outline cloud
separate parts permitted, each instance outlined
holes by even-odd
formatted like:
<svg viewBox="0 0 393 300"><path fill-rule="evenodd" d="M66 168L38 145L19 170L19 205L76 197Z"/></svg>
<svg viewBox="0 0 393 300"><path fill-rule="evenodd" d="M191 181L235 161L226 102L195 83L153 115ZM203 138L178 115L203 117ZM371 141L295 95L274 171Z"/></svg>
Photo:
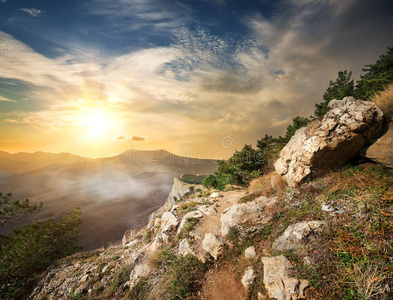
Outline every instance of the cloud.
<svg viewBox="0 0 393 300"><path fill-rule="evenodd" d="M175 29L185 24L190 17L189 14L189 10L186 5L177 3L177 2L165 0L161 1L147 0L116 0L112 1L100 0L93 0L89 8L91 14L102 16L107 21L107 26L125 31L135 31L143 29L146 29L148 34L167 33L167 29Z"/></svg>
<svg viewBox="0 0 393 300"><path fill-rule="evenodd" d="M116 141L125 139L125 135L123 133L122 135L118 135L113 138L113 140L115 140Z"/></svg>
<svg viewBox="0 0 393 300"><path fill-rule="evenodd" d="M16 102L16 101L9 99L0 95L0 101L9 102Z"/></svg>
<svg viewBox="0 0 393 300"><path fill-rule="evenodd" d="M149 138L149 146L175 151L191 149L198 153L209 147L221 148L222 137L230 135L235 139L235 146L238 150L246 143L252 143L266 134L281 135L294 116L309 116L313 112L315 103L322 102L322 95L330 80L335 80L338 71L349 68L357 77L363 64L375 62L379 54L384 53L392 36L388 29L393 27L393 21L389 16L391 4L383 0L385 12L377 14L367 0L339 1L284 0L285 5L269 19L254 13L244 18L244 23L252 32L252 36L237 37L229 35L219 37L202 28L190 29L186 27L175 28L174 24L184 22L176 9L169 5L160 11L160 1L124 0L112 2L97 0L92 13L111 19L118 28L125 24L137 24L136 19L143 22L137 26L162 29L165 25L174 40L165 47L151 46L105 59L105 64L99 64L94 61L88 63L65 52L63 56L53 59L45 57L11 36L0 33L0 77L9 78L26 82L40 101L40 107L33 111L16 110L7 115L7 120L31 125L45 132L63 132L76 124L72 116L81 111L81 105L74 101L83 95L90 100L83 105L103 107L122 123L110 137L124 131L139 134L136 128ZM113 140L123 141L128 137L118 134ZM383 22L392 26L382 27ZM190 14L187 8L184 15Z"/></svg>
<svg viewBox="0 0 393 300"><path fill-rule="evenodd" d="M21 8L20 10L25 12L31 16L34 17L38 17L42 15L43 11L35 8Z"/></svg>
<svg viewBox="0 0 393 300"><path fill-rule="evenodd" d="M0 0L0 3L6 3L7 0Z"/></svg>
<svg viewBox="0 0 393 300"><path fill-rule="evenodd" d="M145 141L145 138L138 136L133 136L131 140L134 141Z"/></svg>

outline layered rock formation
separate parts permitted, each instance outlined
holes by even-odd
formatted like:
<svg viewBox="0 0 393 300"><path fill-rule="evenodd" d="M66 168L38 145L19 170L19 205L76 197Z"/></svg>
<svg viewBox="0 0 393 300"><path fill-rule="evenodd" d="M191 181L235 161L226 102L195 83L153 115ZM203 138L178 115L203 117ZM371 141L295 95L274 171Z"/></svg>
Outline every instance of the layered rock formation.
<svg viewBox="0 0 393 300"><path fill-rule="evenodd" d="M280 151L280 156L275 165L275 171L285 179L289 186L293 187L312 174L326 169L338 167L342 165L357 155L359 151L380 135L383 124L383 113L374 103L357 100L352 97L347 97L342 100L332 100L328 106L329 110L321 122L317 121L312 122L309 126L299 129L284 148Z"/></svg>

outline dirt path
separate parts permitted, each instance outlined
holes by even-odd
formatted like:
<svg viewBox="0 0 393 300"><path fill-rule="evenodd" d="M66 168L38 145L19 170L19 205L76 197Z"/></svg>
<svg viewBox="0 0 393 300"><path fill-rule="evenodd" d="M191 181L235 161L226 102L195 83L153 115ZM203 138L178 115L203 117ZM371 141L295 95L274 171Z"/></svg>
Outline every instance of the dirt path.
<svg viewBox="0 0 393 300"><path fill-rule="evenodd" d="M246 298L246 292L240 281L237 278L230 265L225 263L215 268L211 269L206 276L201 293L201 299L208 300L241 300ZM217 212L212 214L205 214L199 223L198 221L194 232L201 238L207 233L211 233L220 236L221 228L221 223L220 218L223 211L227 208L235 204L237 204L239 199L246 195L246 191L233 191L221 193L219 197L215 198L215 201L213 205Z"/></svg>
<svg viewBox="0 0 393 300"><path fill-rule="evenodd" d="M234 273L230 265L225 264L221 266L217 269L212 269L208 273L201 291L201 299L206 300L240 300L245 299L246 295L246 291L240 282L236 278Z"/></svg>
<svg viewBox="0 0 393 300"><path fill-rule="evenodd" d="M223 211L227 208L237 203L239 199L246 195L246 191L232 191L230 192L226 192L222 193L219 197L215 198L215 202L213 206L217 211L217 213L210 215L204 215L202 219L196 226L195 232L199 236L203 237L207 233L212 233L220 236L221 227L221 223L220 218Z"/></svg>

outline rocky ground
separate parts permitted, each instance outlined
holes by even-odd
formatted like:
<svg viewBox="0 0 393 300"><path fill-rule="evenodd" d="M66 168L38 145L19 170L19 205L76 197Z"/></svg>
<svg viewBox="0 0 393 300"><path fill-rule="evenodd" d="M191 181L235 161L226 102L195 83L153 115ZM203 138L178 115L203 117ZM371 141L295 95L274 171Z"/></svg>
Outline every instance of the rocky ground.
<svg viewBox="0 0 393 300"><path fill-rule="evenodd" d="M374 299L389 299L392 295L393 251L392 247L393 235L391 218L393 211L390 204L393 190L376 189L392 182L393 177L390 172L380 167L368 165L330 173L315 181L303 184L295 189L289 188L284 191L272 190L268 196L255 195L249 190L241 189L219 192L197 190L192 194L186 193L170 210L152 219L149 226L128 240L124 244L93 252L83 253L64 259L45 273L29 299L217 299L332 299L359 299L361 295L374 295ZM368 205L373 205L375 210L370 211ZM361 217L363 225L356 224ZM356 278L362 273L366 278Z"/></svg>

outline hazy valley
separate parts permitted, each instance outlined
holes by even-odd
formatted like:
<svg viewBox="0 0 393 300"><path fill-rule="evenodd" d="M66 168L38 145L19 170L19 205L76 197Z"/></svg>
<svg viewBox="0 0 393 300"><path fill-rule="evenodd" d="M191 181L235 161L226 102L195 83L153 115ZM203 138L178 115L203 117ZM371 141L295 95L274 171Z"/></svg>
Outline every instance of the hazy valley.
<svg viewBox="0 0 393 300"><path fill-rule="evenodd" d="M0 152L0 191L4 193L13 193L13 200L21 200L27 198L33 203L43 202L43 208L39 211L32 214L24 222L37 218L42 219L63 217L67 211L73 210L77 206L81 208L83 222L80 228L80 243L85 250L97 248L119 240L128 229L140 227L146 223L148 215L163 204L171 188L174 177L184 173L199 174L207 174L217 170L216 162L209 160L197 161L174 155L163 150L155 151L130 151L114 157L94 159L85 158L66 153L58 154L52 154L40 152L11 154L4 152ZM7 234L21 223L14 222L0 229Z"/></svg>

